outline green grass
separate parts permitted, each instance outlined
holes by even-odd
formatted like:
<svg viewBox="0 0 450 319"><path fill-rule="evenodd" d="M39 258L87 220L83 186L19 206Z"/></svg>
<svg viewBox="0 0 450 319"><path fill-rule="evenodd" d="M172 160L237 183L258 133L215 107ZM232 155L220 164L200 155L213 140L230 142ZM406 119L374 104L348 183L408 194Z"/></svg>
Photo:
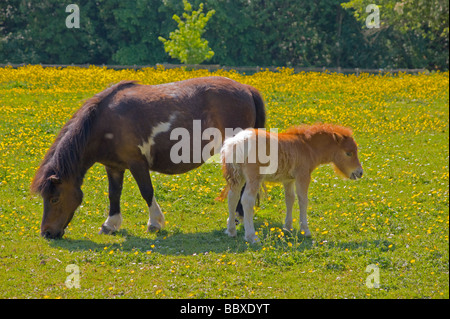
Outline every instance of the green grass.
<svg viewBox="0 0 450 319"><path fill-rule="evenodd" d="M165 229L157 233L146 233L148 210L131 175L127 171L122 199L123 224L120 231L111 236L97 234L107 215L108 205L106 172L98 163L88 172L82 189L85 195L83 204L77 211L62 240L44 240L39 234L43 200L29 193L29 183L44 153L59 129L89 93L26 93L30 86L25 81L0 86L0 103L3 115L0 119L0 246L0 298L449 298L448 188L449 184L448 147L448 87L436 98L422 102L399 98L394 108L387 108L382 112L370 102L361 102L360 111L342 115L341 121L354 122L363 127L368 126L366 114L370 114L375 126L407 119L404 125L412 127L411 131L381 131L355 130L365 174L361 181L341 180L327 165L314 171L309 196L309 223L313 236L310 240L297 233L298 219L297 213L294 233L281 230L284 217L284 199L282 186L271 185L256 212L255 223L261 242L252 246L245 242L243 228L239 226L237 239L226 236L227 203L214 200L224 185L219 165L207 164L184 175L169 176L152 173L157 198L168 222ZM284 119L288 118L293 124L304 119L301 111L291 116L291 110L298 109L299 98L274 91L264 91L272 127L284 128ZM80 268L80 288L66 288L67 268L72 263ZM379 288L367 288L367 265L375 265L379 268L380 284ZM55 103L62 112L51 118L46 109ZM421 121L433 122L418 134L411 133L421 125ZM314 95L305 94L303 107L309 107ZM324 113L319 113L305 122L327 119ZM331 101L337 96L326 92L319 97ZM278 102L285 106L283 115L276 106ZM299 210L296 202L294 212Z"/></svg>

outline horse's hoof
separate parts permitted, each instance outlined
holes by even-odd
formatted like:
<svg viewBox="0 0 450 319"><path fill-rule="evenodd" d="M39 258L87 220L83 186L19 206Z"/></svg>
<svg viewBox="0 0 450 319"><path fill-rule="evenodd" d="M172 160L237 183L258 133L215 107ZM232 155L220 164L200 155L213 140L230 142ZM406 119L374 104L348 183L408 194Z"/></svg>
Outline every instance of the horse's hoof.
<svg viewBox="0 0 450 319"><path fill-rule="evenodd" d="M158 227L153 225L149 225L147 231L150 233L154 233L159 231L161 229Z"/></svg>
<svg viewBox="0 0 450 319"><path fill-rule="evenodd" d="M99 234L104 234L109 235L113 234L114 230L107 226L108 225L103 224L100 229Z"/></svg>

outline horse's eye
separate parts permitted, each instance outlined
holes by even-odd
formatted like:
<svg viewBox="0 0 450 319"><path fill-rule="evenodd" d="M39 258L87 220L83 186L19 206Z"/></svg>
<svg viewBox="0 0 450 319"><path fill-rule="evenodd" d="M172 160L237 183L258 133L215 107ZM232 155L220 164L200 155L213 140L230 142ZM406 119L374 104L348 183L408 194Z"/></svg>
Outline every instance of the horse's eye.
<svg viewBox="0 0 450 319"><path fill-rule="evenodd" d="M354 154L351 152L346 152L346 155L350 157Z"/></svg>
<svg viewBox="0 0 450 319"><path fill-rule="evenodd" d="M55 204L59 201L59 197L54 197L50 199L50 203Z"/></svg>

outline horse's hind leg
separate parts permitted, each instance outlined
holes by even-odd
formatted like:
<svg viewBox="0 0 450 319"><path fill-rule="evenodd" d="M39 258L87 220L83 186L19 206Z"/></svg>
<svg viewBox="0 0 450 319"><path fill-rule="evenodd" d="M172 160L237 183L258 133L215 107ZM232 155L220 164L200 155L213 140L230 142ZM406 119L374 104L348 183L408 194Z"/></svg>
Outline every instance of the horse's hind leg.
<svg viewBox="0 0 450 319"><path fill-rule="evenodd" d="M101 227L100 234L110 234L116 231L120 228L122 222L122 218L120 208L120 200L122 189L123 184L124 170L110 168L112 167L105 166L108 178L109 184L109 202L110 200L109 214L107 220L103 223Z"/></svg>
<svg viewBox="0 0 450 319"><path fill-rule="evenodd" d="M254 208L261 181L262 180L256 179L251 182L247 181L242 198L241 199L244 212L244 218L245 238L249 243L253 243L258 242L258 238L257 238L253 222Z"/></svg>
<svg viewBox="0 0 450 319"><path fill-rule="evenodd" d="M244 192L245 184L244 185L241 190L239 199L237 204L236 211L237 214L235 222L237 224L241 222L243 222L244 215L244 211L242 206L241 199Z"/></svg>
<svg viewBox="0 0 450 319"><path fill-rule="evenodd" d="M164 227L165 222L163 213L162 213L160 208L156 201L148 167L147 162L140 162L138 163L134 163L130 165L130 171L135 179L137 183L140 190L142 196L147 203L149 210L149 220L147 226L147 231L152 232L157 231Z"/></svg>
<svg viewBox="0 0 450 319"><path fill-rule="evenodd" d="M236 236L236 230L235 213L237 205L240 200L242 184L231 186L228 195L228 203L229 217L227 220L227 228L226 232L229 236L234 237Z"/></svg>

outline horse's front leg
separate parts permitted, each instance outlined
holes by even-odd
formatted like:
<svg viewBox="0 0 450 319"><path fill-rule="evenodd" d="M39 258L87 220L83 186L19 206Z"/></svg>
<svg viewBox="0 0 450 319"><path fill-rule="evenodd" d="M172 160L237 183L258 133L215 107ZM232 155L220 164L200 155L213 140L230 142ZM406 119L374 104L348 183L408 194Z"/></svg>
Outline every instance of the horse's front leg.
<svg viewBox="0 0 450 319"><path fill-rule="evenodd" d="M147 230L150 232L154 232L159 230L163 228L165 224L164 216L156 200L154 195L154 191L151 180L148 166L146 162L144 161L130 164L129 167L130 171L137 183L142 196L147 203L149 210L149 218L147 226Z"/></svg>
<svg viewBox="0 0 450 319"><path fill-rule="evenodd" d="M299 204L300 212L300 231L307 237L311 237L311 232L309 229L307 219L308 194L308 189L310 181L310 176L303 175L296 178L296 190Z"/></svg>
<svg viewBox="0 0 450 319"><path fill-rule="evenodd" d="M109 214L107 219L102 225L99 234L111 234L119 229L123 220L121 215L120 206L120 199L122 191L123 184L124 170L111 168L112 167L105 166L108 178L109 186L109 202L110 200Z"/></svg>
<svg viewBox="0 0 450 319"><path fill-rule="evenodd" d="M286 215L285 219L284 228L288 230L292 230L293 228L293 219L292 214L293 206L295 199L294 181L288 181L283 183L284 187L285 198L286 208Z"/></svg>

